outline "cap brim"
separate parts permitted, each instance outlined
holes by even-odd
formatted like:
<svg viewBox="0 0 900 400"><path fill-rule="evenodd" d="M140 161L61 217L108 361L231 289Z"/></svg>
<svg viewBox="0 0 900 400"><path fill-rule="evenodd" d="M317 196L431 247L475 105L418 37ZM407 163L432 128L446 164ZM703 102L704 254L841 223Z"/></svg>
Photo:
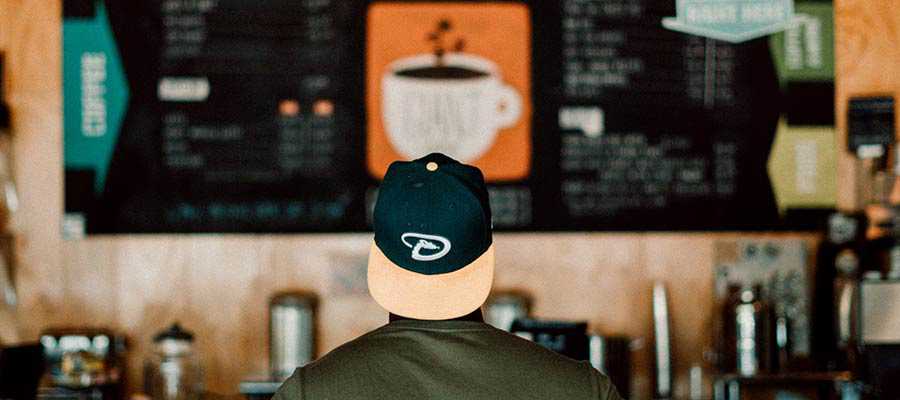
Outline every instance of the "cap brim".
<svg viewBox="0 0 900 400"><path fill-rule="evenodd" d="M368 285L370 293L377 303L393 314L409 318L425 320L442 320L460 317L475 311L486 301L491 289L494 271L494 246L492 245L477 259L468 265L456 271L444 274L428 275L415 273L402 268L391 262L373 241L370 252L368 264Z"/></svg>

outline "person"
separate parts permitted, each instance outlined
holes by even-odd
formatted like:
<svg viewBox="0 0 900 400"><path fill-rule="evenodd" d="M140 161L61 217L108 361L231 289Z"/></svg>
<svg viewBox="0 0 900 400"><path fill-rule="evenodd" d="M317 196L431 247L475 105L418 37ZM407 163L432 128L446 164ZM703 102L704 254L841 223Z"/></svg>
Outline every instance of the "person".
<svg viewBox="0 0 900 400"><path fill-rule="evenodd" d="M483 323L480 308L491 291L495 259L488 194L481 171L440 154L432 154L412 162L396 162L391 165L380 188L374 211L374 238L368 262L368 287L374 300L389 312L389 323L337 348L321 358L295 371L274 396L274 400L423 399L488 399L621 400L609 378L585 362L576 361Z"/></svg>

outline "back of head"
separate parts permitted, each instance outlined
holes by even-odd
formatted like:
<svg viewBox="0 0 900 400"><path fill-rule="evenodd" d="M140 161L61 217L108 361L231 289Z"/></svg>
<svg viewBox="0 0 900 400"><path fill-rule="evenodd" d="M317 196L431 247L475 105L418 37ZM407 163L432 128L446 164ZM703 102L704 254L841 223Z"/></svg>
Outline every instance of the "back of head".
<svg viewBox="0 0 900 400"><path fill-rule="evenodd" d="M368 282L371 295L380 305L393 314L415 319L432 320L452 319L471 313L482 305L490 292L494 268L494 255L491 228L491 214L483 175L477 168L462 164L444 155L435 153L414 161L392 163L380 188L374 212L374 240L370 253L368 272Z"/></svg>

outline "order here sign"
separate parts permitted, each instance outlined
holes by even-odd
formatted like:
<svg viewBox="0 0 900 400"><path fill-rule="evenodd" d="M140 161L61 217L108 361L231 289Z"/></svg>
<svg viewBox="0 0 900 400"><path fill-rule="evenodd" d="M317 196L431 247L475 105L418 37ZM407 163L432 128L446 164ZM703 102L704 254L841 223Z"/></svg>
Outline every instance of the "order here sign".
<svg viewBox="0 0 900 400"><path fill-rule="evenodd" d="M676 8L677 16L662 19L663 26L669 29L686 33L737 43L742 42L782 31L794 23L794 0L676 0Z"/></svg>

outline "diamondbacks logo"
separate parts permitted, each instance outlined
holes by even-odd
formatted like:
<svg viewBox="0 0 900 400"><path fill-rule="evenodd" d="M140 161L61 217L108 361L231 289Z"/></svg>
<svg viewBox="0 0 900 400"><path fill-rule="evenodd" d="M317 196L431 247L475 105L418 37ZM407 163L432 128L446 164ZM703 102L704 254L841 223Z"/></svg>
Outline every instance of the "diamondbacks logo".
<svg viewBox="0 0 900 400"><path fill-rule="evenodd" d="M409 232L403 234L401 237L402 242L408 247L412 249L411 254L411 258L418 261L434 261L442 258L448 254L451 248L451 243L448 239L441 236L423 234L419 233Z"/></svg>

